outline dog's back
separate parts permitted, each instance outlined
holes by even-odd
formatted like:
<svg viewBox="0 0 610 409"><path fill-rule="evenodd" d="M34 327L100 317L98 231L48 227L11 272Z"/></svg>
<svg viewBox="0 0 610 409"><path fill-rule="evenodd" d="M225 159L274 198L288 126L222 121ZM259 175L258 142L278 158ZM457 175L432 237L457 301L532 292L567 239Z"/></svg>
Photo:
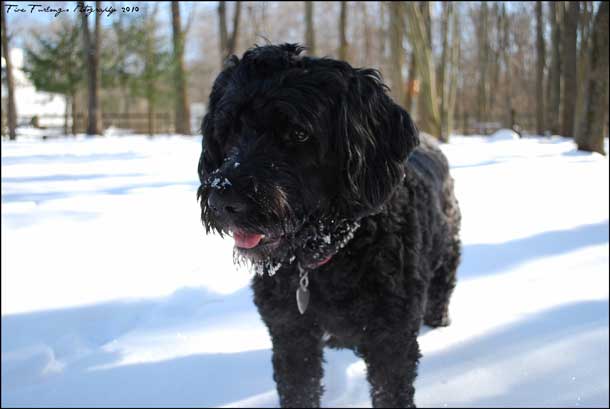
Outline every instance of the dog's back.
<svg viewBox="0 0 610 409"><path fill-rule="evenodd" d="M447 159L432 136L420 132L420 144L410 155L405 164L406 174L411 176L407 184L408 188L415 189L415 206L420 214L429 214L424 219L435 226L426 226L424 230L429 237L424 239L429 245L422 248L423 252L427 257L427 269L431 275L425 312L424 322L433 327L449 325L449 319L447 310L449 297L456 283L456 271L460 261L461 253L461 246L459 235L461 220L461 215L454 191L454 182L449 172L449 167Z"/></svg>
<svg viewBox="0 0 610 409"><path fill-rule="evenodd" d="M425 177L430 182L441 186L444 181L449 177L449 168L447 160L445 156L432 136L424 133L420 133L420 144L412 153L407 160L407 166L410 166Z"/></svg>

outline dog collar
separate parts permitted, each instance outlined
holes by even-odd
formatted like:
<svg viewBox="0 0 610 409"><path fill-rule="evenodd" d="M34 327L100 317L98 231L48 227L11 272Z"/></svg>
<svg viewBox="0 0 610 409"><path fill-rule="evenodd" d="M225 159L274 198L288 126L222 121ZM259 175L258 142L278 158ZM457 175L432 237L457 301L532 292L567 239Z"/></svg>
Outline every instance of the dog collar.
<svg viewBox="0 0 610 409"><path fill-rule="evenodd" d="M332 256L329 256L317 263L316 267L319 267L329 262L332 258Z"/></svg>
<svg viewBox="0 0 610 409"><path fill-rule="evenodd" d="M334 232L336 244L332 245L333 241L331 238L326 239L326 235L323 241L332 248L331 254L320 260L307 266L303 266L300 261L296 263L299 271L299 285L296 292L296 296L297 306L300 314L304 314L308 307L310 296L310 292L308 291L309 277L309 272L328 263L339 250L346 246L349 241L353 238L355 232L360 226L359 221L348 223L342 223L336 231Z"/></svg>

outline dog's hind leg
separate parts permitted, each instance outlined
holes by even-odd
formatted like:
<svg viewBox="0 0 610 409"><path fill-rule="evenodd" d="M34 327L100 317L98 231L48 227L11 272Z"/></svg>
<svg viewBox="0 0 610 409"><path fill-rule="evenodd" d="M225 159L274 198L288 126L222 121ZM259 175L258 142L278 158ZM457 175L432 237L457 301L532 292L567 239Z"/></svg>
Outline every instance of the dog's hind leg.
<svg viewBox="0 0 610 409"><path fill-rule="evenodd" d="M451 243L450 253L446 258L445 262L440 265L434 272L428 287L426 309L424 316L424 323L431 327L438 327L447 326L451 323L448 310L451 295L456 284L456 273L460 260L461 246L460 241L456 236Z"/></svg>

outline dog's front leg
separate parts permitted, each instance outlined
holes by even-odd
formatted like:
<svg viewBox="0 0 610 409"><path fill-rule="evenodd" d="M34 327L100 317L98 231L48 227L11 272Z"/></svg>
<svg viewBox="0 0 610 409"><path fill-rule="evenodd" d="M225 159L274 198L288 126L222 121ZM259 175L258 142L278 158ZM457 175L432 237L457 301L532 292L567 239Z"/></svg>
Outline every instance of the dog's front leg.
<svg viewBox="0 0 610 409"><path fill-rule="evenodd" d="M367 366L367 377L371 387L371 395L373 407L397 408L415 407L414 400L414 383L417 372L417 366L420 354L416 335L403 332L399 333L393 333L383 337L371 337L360 349Z"/></svg>
<svg viewBox="0 0 610 409"><path fill-rule="evenodd" d="M307 408L320 406L320 399L322 392L321 379L323 375L322 363L323 359L323 347L320 330L308 325L293 325L280 328L270 328L273 346L273 360L274 374L281 407L296 407ZM303 319L305 317L299 317L295 320Z"/></svg>

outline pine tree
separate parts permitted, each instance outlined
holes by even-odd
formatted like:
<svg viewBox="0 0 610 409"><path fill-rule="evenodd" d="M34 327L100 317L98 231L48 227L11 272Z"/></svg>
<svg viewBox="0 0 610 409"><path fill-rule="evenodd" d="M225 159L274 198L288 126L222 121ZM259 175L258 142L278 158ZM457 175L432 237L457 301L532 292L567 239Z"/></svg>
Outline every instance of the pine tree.
<svg viewBox="0 0 610 409"><path fill-rule="evenodd" d="M84 68L85 64L81 47L79 26L72 21L64 20L62 27L55 36L41 35L34 36L34 46L30 48L25 48L26 63L24 70L34 85L38 90L61 94L66 97L66 114L64 130L68 133L68 120L67 116L68 106L72 107L72 133L75 133L75 112L74 107L77 90L84 84Z"/></svg>

